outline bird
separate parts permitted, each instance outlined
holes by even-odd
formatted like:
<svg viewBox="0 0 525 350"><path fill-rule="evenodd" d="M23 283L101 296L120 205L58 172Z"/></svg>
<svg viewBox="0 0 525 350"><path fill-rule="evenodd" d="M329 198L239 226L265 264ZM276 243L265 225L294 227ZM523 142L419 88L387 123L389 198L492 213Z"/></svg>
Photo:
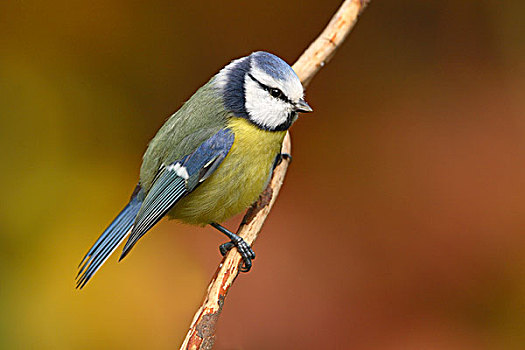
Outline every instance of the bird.
<svg viewBox="0 0 525 350"><path fill-rule="evenodd" d="M143 157L138 183L127 204L103 232L80 262L76 279L76 287L82 289L124 240L128 237L118 261L126 257L137 242L159 221L165 216L189 224L203 226L210 225L231 239L219 247L222 256L235 247L242 257L241 271L250 271L255 254L251 247L240 237L219 223L243 211L256 201L269 182L274 168L288 154L281 154L281 146L286 133L301 113L313 112L304 98L304 89L299 78L290 65L274 54L263 51L258 51L231 61L190 97L176 112L171 115L149 143Z"/></svg>

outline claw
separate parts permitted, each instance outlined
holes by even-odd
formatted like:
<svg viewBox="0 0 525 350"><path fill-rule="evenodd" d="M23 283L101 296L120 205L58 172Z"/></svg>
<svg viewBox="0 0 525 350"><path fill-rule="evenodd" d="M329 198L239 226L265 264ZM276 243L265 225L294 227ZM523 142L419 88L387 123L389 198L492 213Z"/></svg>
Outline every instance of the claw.
<svg viewBox="0 0 525 350"><path fill-rule="evenodd" d="M286 153L281 153L280 155L281 159L285 159L289 161L291 163L293 159L291 155L292 154Z"/></svg>
<svg viewBox="0 0 525 350"><path fill-rule="evenodd" d="M235 245L230 241L231 242L227 242L219 246L219 249L222 256L225 256Z"/></svg>
<svg viewBox="0 0 525 350"><path fill-rule="evenodd" d="M249 271L252 266L252 260L255 259L255 253L252 249L242 238L235 234L218 224L212 223L211 225L217 229L221 232L227 235L231 240L219 246L219 249L222 256L225 256L231 249L235 247L241 256L243 260L243 262L240 267L240 271L245 272Z"/></svg>
<svg viewBox="0 0 525 350"><path fill-rule="evenodd" d="M274 161L273 168L274 169L281 164L282 160L285 159L289 161L291 164L292 158L292 156L288 153L279 153L276 157Z"/></svg>
<svg viewBox="0 0 525 350"><path fill-rule="evenodd" d="M251 260L246 261L245 259L239 268L241 272L247 272L251 270L252 264Z"/></svg>
<svg viewBox="0 0 525 350"><path fill-rule="evenodd" d="M252 249L243 239L239 237L239 240L235 239L231 241L225 243L220 246L219 249L223 257L234 247L236 247L243 260L243 262L240 268L241 272L246 272L250 270L252 266L252 260L255 259L255 253Z"/></svg>

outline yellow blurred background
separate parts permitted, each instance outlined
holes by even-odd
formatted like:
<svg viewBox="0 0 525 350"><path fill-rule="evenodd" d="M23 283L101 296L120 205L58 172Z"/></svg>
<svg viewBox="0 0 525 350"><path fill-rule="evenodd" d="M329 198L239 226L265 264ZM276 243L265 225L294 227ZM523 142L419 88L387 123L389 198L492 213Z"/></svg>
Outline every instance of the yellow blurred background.
<svg viewBox="0 0 525 350"><path fill-rule="evenodd" d="M373 0L343 47L313 81L305 96L316 112L299 120L292 129L294 160L277 203L255 247L257 258L252 272L240 276L229 295L217 330L216 349L524 349L525 343L525 50L524 1L464 1ZM226 239L211 228L196 228L162 220L121 264L113 256L83 291L73 289L78 261L127 200L136 183L142 152L163 121L227 62L256 50L269 50L292 64L327 22L341 1L117 1L9 1L0 2L0 147L2 196L0 207L0 349L177 349L220 258L217 246ZM226 223L234 229L238 218Z"/></svg>

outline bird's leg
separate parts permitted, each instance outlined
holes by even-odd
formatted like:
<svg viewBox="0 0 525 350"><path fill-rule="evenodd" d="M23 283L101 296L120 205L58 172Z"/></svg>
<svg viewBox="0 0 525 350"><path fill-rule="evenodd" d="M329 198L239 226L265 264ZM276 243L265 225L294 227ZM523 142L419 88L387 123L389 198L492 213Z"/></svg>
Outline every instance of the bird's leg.
<svg viewBox="0 0 525 350"><path fill-rule="evenodd" d="M240 269L242 272L246 272L250 270L252 265L252 260L255 259L255 254L251 247L239 236L217 223L211 223L210 225L215 228L219 231L227 236L231 241L223 244L218 248L223 256L230 250L235 246L243 259L243 264Z"/></svg>
<svg viewBox="0 0 525 350"><path fill-rule="evenodd" d="M292 157L289 153L279 153L276 157L274 162L273 169L274 169L281 163L283 159L289 160L291 162L293 158Z"/></svg>

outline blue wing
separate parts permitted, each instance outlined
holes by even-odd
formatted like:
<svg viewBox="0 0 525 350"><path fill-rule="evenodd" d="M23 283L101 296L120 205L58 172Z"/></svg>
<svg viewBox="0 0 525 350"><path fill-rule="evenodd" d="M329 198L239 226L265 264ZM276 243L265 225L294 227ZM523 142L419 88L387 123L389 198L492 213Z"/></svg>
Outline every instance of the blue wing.
<svg viewBox="0 0 525 350"><path fill-rule="evenodd" d="M193 191L198 185L204 181L217 169L228 153L234 141L234 134L228 129L222 129L203 143L192 153L175 162L161 167L137 214L131 233L124 247L120 260L125 257L140 238L153 226L182 198Z"/></svg>
<svg viewBox="0 0 525 350"><path fill-rule="evenodd" d="M77 275L77 288L81 289L85 285L104 263L129 233L141 206L143 196L143 192L139 184L136 188L129 202L124 208L105 230L86 254L79 265L79 271Z"/></svg>

